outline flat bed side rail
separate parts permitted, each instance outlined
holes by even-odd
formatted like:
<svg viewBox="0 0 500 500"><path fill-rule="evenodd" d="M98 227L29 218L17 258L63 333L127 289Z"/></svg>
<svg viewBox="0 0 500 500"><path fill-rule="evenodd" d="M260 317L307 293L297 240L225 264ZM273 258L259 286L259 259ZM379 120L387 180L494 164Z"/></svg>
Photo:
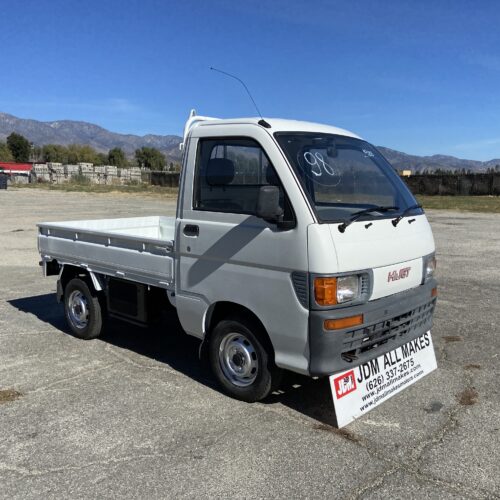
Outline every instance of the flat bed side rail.
<svg viewBox="0 0 500 500"><path fill-rule="evenodd" d="M114 234L86 229L63 227L46 223L38 224L38 248L43 261L57 260L59 264L71 264L93 272L122 278L162 288L169 289L173 287L174 279L173 273L174 247L174 240L164 240L120 234Z"/></svg>

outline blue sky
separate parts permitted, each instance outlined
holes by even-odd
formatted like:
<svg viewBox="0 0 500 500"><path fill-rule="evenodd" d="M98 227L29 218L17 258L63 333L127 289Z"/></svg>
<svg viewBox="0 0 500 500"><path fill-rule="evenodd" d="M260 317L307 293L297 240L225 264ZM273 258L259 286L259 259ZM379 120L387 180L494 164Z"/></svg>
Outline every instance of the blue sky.
<svg viewBox="0 0 500 500"><path fill-rule="evenodd" d="M179 134L191 107L201 114L224 117L256 115L251 102L236 82L208 70L211 65L236 74L246 82L264 115L324 122L353 130L371 142L414 154L444 154L483 160L500 157L500 3L493 1L406 1L302 1L286 0L264 1L241 0L124 1L26 0L18 2L0 0L0 111L38 120L72 119L90 121L114 131L141 134Z"/></svg>

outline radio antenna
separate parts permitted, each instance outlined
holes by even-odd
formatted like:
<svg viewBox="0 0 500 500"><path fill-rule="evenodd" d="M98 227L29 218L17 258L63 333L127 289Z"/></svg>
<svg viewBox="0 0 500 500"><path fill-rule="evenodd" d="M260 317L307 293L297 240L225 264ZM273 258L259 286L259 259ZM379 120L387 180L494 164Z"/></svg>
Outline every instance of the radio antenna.
<svg viewBox="0 0 500 500"><path fill-rule="evenodd" d="M238 77L225 71L216 68L211 66L209 70L215 71L232 78L236 80L243 86L251 100L257 112L261 119L258 123L263 126L270 129L270 125L264 120L262 115L257 105L248 88L244 82Z"/></svg>

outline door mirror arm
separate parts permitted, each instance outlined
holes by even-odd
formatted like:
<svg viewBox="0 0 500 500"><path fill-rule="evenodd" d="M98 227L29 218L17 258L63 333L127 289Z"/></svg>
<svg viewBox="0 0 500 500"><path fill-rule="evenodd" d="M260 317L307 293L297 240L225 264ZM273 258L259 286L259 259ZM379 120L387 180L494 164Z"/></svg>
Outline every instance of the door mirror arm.
<svg viewBox="0 0 500 500"><path fill-rule="evenodd" d="M293 220L283 220L283 216L281 216L277 223L277 228L283 230L290 230L296 227L296 222Z"/></svg>

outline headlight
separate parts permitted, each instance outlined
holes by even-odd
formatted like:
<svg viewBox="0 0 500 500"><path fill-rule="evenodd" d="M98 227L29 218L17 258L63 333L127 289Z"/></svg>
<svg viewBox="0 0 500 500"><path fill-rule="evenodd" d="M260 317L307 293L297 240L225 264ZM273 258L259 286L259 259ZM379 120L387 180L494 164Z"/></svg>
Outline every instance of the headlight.
<svg viewBox="0 0 500 500"><path fill-rule="evenodd" d="M436 267L436 259L434 254L431 254L431 255L424 257L423 266L423 283L427 282L429 279L433 278L435 273Z"/></svg>
<svg viewBox="0 0 500 500"><path fill-rule="evenodd" d="M314 292L316 303L321 306L330 306L349 302L358 299L360 295L360 275L349 275L351 276L331 277L317 277L314 281Z"/></svg>
<svg viewBox="0 0 500 500"><path fill-rule="evenodd" d="M337 303L342 303L354 300L359 297L359 277L356 275L352 276L346 276L337 278Z"/></svg>

